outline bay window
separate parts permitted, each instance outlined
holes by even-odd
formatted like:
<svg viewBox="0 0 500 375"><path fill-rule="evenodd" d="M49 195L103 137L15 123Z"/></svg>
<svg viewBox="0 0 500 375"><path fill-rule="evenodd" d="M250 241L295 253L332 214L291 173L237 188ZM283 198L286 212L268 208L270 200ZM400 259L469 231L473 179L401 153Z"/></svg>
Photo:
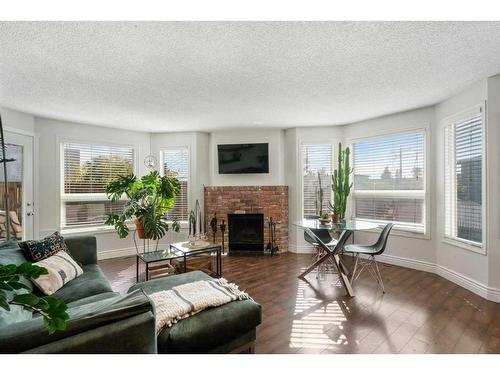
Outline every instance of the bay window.
<svg viewBox="0 0 500 375"><path fill-rule="evenodd" d="M397 134L355 141L352 146L354 178L353 185L353 199L354 209L353 214L354 218L384 223L393 222L397 228L425 234L426 217L425 182L425 131L416 131L414 132Z"/></svg>

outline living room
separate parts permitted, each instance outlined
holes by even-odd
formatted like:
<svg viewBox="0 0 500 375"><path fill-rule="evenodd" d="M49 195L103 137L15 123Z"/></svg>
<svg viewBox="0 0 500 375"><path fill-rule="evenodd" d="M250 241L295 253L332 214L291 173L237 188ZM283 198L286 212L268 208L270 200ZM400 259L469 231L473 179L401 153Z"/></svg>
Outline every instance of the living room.
<svg viewBox="0 0 500 375"><path fill-rule="evenodd" d="M500 354L500 253L498 242L500 179L498 142L500 135L500 22L494 21L236 21L69 21L17 21L0 21L0 106L2 153L0 233L0 353L173 354L258 354L320 354L326 358L347 354L467 354Z"/></svg>

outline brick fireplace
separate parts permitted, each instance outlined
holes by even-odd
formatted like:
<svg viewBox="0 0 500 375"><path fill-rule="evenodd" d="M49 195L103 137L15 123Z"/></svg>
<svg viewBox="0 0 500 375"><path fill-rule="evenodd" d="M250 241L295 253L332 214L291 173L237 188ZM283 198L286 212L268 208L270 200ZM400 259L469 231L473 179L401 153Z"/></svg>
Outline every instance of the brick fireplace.
<svg viewBox="0 0 500 375"><path fill-rule="evenodd" d="M271 216L276 223L276 242L281 252L288 252L288 186L212 186L210 187L204 187L204 210L206 217L207 227L215 211L217 213L218 225L224 220L228 223L228 214L232 214L236 211L243 211L248 214L256 213L260 213L264 214L264 246L268 243L269 239L268 222ZM221 236L220 229L218 229L216 241L221 241ZM226 228L225 237L226 250L228 242L228 232Z"/></svg>

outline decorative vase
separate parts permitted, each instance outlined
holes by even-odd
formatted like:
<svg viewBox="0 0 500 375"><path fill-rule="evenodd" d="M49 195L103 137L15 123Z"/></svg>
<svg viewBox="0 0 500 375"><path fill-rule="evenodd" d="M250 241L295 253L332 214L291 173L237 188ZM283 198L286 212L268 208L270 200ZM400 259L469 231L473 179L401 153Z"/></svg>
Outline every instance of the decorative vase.
<svg viewBox="0 0 500 375"><path fill-rule="evenodd" d="M332 214L332 223L334 224L338 224L340 220L340 216L339 213L336 213Z"/></svg>
<svg viewBox="0 0 500 375"><path fill-rule="evenodd" d="M147 239L147 237L145 234L144 228L143 225L140 220L136 219L134 219L134 225L135 223L137 233L139 238L142 239Z"/></svg>

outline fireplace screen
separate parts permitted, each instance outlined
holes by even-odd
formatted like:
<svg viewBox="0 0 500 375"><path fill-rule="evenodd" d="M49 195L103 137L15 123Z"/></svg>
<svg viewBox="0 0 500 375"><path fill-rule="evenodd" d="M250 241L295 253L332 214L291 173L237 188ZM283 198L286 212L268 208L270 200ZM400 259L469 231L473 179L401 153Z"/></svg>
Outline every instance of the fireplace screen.
<svg viewBox="0 0 500 375"><path fill-rule="evenodd" d="M264 214L228 214L229 234L229 252L263 252L264 248Z"/></svg>

